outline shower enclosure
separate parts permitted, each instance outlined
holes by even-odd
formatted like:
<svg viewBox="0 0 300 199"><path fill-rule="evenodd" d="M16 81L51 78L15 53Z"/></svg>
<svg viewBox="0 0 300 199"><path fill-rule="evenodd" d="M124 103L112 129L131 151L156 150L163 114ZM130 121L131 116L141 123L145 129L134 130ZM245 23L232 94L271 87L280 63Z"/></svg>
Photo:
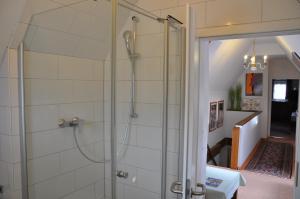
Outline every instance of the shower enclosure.
<svg viewBox="0 0 300 199"><path fill-rule="evenodd" d="M170 190L171 183L182 178L182 130L184 95L184 41L185 33L181 23L171 16L157 16L127 1L82 0L67 4L56 4L33 15L22 44L19 49L19 65L20 79L19 84L20 107L22 199L155 199L178 198Z"/></svg>

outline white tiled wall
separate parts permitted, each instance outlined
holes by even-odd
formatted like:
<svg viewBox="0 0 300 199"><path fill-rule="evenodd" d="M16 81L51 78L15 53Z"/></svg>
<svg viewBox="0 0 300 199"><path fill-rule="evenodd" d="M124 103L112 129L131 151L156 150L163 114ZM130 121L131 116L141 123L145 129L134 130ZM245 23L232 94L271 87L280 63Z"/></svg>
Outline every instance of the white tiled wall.
<svg viewBox="0 0 300 199"><path fill-rule="evenodd" d="M4 186L4 199L11 198L16 199L20 197L20 148L18 122L18 110L17 69L17 57L16 50L7 50L5 55L4 60L0 65L0 109L0 169L0 184Z"/></svg>
<svg viewBox="0 0 300 199"><path fill-rule="evenodd" d="M85 153L91 157L98 161L104 160L104 121L103 96L104 89L103 84L104 66L102 61L63 56L26 51L24 57L25 81L26 123L26 128L28 147L28 162L30 193L30 199L45 199L76 198L99 199L104 198L104 163L96 164L89 161L83 157L75 146L72 128L59 129L57 124L58 118L64 118L69 121L74 115L84 120L82 125L77 132L79 143Z"/></svg>
<svg viewBox="0 0 300 199"><path fill-rule="evenodd" d="M163 18L168 14L170 14L184 22L185 22L185 13L186 11L185 4L188 3L195 9L196 17L196 24L199 36L203 37L221 35L226 35L272 31L279 31L300 29L300 4L295 0L251 0L253 1L244 0L168 0L162 1L156 0L139 0L137 4L145 9L157 12L161 12Z"/></svg>

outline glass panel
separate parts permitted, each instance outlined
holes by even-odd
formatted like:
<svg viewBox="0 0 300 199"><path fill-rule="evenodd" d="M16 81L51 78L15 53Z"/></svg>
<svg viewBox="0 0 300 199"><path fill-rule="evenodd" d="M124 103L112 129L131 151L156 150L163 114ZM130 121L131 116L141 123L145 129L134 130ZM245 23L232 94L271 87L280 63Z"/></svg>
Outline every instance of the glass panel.
<svg viewBox="0 0 300 199"><path fill-rule="evenodd" d="M117 177L117 199L156 199L160 198L161 187L162 137L163 85L163 49L164 45L163 28L163 24L157 21L132 11L119 5L118 22L117 55L117 88L116 99L117 103L116 107L117 125L117 170L124 173L128 173L128 177L121 176Z"/></svg>
<svg viewBox="0 0 300 199"><path fill-rule="evenodd" d="M179 181L182 176L182 162L181 157L182 149L180 141L183 141L183 109L183 98L184 94L183 89L183 69L182 65L184 53L183 48L183 34L182 30L178 24L173 24L169 21L169 45L170 43L169 52L169 63L168 100L168 127L167 168L167 181L166 194L167 198L177 198L178 195L171 193L170 188L172 182Z"/></svg>
<svg viewBox="0 0 300 199"><path fill-rule="evenodd" d="M81 1L77 3L49 10L33 16L28 28L25 38L25 63L24 67L25 77L25 101L28 166L30 199L69 199L81 198L90 199L98 199L105 198L105 175L109 175L110 168L105 168L104 160L110 161L109 150L105 152L105 142L110 142L109 136L104 132L110 121L109 113L110 109L109 103L110 99L110 85L111 17L111 1ZM75 119L71 124L73 117L78 117L80 120L78 126ZM58 125L58 119L65 119L60 121L62 129Z"/></svg>

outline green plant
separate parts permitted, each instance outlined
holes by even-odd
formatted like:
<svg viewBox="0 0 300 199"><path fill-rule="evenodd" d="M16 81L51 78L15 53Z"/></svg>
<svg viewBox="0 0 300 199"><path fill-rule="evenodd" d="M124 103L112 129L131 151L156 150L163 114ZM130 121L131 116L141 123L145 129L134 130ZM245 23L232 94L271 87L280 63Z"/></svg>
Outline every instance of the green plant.
<svg viewBox="0 0 300 199"><path fill-rule="evenodd" d="M230 109L233 110L235 109L235 105L234 107L235 103L235 89L232 87L230 87L228 96L229 96Z"/></svg>
<svg viewBox="0 0 300 199"><path fill-rule="evenodd" d="M238 84L235 89L236 106L235 110L236 109L237 110L241 110L242 93L242 85L240 84Z"/></svg>

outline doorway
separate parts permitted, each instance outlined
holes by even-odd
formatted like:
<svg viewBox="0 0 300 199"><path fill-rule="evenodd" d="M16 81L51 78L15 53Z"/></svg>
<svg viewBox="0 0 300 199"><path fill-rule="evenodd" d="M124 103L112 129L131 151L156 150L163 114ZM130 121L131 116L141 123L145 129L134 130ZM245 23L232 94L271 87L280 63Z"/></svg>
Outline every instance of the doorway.
<svg viewBox="0 0 300 199"><path fill-rule="evenodd" d="M294 79L272 79L272 90L271 113L271 119L270 132L270 136L284 138L294 140L296 132L296 121L298 105L299 81Z"/></svg>
<svg viewBox="0 0 300 199"><path fill-rule="evenodd" d="M209 83L209 101L205 102L208 107L211 102L217 102L225 100L225 104L224 125L213 129L208 135L208 144L211 149L220 149L213 146L220 146L219 143L227 143L221 141L225 138L231 138L232 128L227 122L232 122L233 125L239 122L241 119L248 118L248 116L243 109L248 107L251 111L257 111L256 108L261 111L260 129L262 138L266 138L271 134L268 134L268 116L270 109L268 106L269 96L269 91L272 87L269 82L272 76L269 72L268 66L258 71L253 72L244 70L242 61L244 55L253 53L253 43L256 42L255 48L258 62L263 59L264 54L268 54L268 65L275 61L279 63L288 62L292 65L287 54L278 43L277 35L265 37L233 37L217 40L216 38L200 39L201 52L208 51L211 55L211 49L216 52L215 57L220 59L215 61L209 57L208 63L203 59L200 67L205 67L209 68L207 75L211 81ZM292 198L294 179L285 179L273 176L269 178L266 177L265 185L256 186L257 182L261 178L262 174L258 177L259 174L251 173L247 171L240 171L247 178L248 186L242 188L238 195L238 198L244 198L249 195L250 198L258 198L250 193L262 192L264 195L268 194L272 196L278 182L283 183L286 191L290 195L286 198ZM262 84L263 94L251 95L250 97L245 91L245 85L247 73L262 73L263 77ZM228 93L231 86L236 87L237 83L242 85L242 98L245 99L242 103L242 110L232 110L229 101ZM284 68L274 70L274 75L279 75L273 80L291 80L299 78L282 78ZM229 160L222 157L223 153L216 156L216 162L222 165L223 161ZM266 185L272 187L273 190L260 189ZM291 74L296 75L296 67L292 66ZM247 161L253 150L251 149L245 157ZM251 143L252 139L247 139L247 144ZM253 119L253 124L257 124L257 120ZM294 127L294 136L296 133L296 124ZM256 146L257 141L253 139L255 143L253 146ZM214 64L215 68L209 67ZM230 58L226 61L224 57ZM245 146L244 142L241 146ZM299 105L296 102L296 107ZM299 86L295 88L298 90Z"/></svg>

